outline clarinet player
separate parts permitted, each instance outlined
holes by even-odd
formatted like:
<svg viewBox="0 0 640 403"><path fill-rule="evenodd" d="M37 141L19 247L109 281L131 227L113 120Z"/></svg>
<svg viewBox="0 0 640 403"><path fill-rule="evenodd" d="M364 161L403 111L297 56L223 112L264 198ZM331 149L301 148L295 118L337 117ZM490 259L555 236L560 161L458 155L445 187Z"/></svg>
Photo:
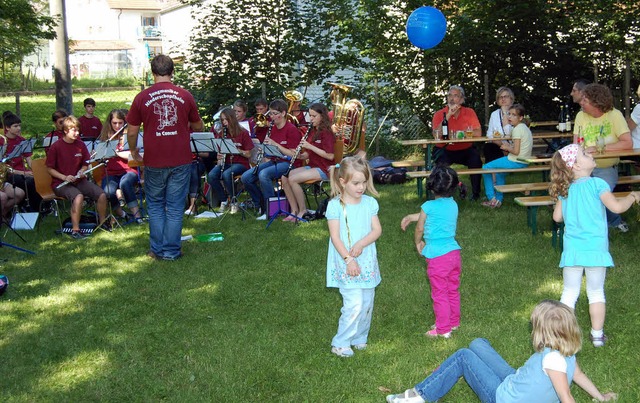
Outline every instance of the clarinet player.
<svg viewBox="0 0 640 403"><path fill-rule="evenodd" d="M289 163L286 159L278 158L272 158L269 161L260 163L255 169L250 169L243 174L241 180L251 197L255 206L261 206L260 215L256 218L259 220L267 220L267 206L269 198L274 196L274 192L273 181L281 177L287 170ZM296 148L299 144L301 139L301 134L296 126L287 121L287 104L283 99L278 99L271 102L269 106L269 114L273 123L269 130L269 134L265 137L264 144L276 146L280 152L287 156L292 157L295 153ZM299 160L295 165L300 166Z"/></svg>
<svg viewBox="0 0 640 403"><path fill-rule="evenodd" d="M308 220L312 218L307 209L305 196L301 184L310 181L328 181L328 168L334 164L334 151L335 137L331 129L331 121L327 107L320 103L314 103L309 108L309 114L312 127L305 135L299 146L296 161L309 160L308 164L291 170L288 175L281 178L282 186L290 206L291 212L294 216L288 215L283 221L296 221L296 216Z"/></svg>

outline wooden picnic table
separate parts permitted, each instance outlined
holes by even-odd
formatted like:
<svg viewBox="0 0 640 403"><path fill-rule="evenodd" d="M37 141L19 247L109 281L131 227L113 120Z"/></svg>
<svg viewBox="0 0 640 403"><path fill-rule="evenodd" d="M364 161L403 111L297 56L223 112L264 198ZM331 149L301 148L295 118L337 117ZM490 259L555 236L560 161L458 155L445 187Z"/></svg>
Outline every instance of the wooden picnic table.
<svg viewBox="0 0 640 403"><path fill-rule="evenodd" d="M592 153L593 159L610 158L615 158L636 156L640 156L640 147L635 149L620 150L610 151L606 151L602 153ZM518 158L519 161L525 162L531 164L547 164L551 162L552 157L547 155L539 155L537 156L533 156L529 158Z"/></svg>

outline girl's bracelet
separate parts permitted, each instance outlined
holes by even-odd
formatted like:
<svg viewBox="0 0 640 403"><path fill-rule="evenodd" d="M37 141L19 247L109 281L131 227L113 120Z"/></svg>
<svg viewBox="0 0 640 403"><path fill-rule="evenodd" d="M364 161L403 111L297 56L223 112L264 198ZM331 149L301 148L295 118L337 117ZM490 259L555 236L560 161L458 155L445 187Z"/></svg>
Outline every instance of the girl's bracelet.
<svg viewBox="0 0 640 403"><path fill-rule="evenodd" d="M346 256L344 260L345 260L345 264L347 265L353 261L354 259L354 258L350 256Z"/></svg>

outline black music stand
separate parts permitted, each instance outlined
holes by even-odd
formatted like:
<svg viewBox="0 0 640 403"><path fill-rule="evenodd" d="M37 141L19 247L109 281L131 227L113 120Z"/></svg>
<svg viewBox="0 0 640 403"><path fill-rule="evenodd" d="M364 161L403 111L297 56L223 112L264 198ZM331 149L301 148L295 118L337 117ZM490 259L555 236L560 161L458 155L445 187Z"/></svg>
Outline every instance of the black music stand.
<svg viewBox="0 0 640 403"><path fill-rule="evenodd" d="M281 214L294 217L298 220L306 222L306 220L293 214L289 211L282 210L280 202L281 198L280 188L276 191L277 198L278 210L273 214L271 216L266 226L267 230L274 220ZM279 148L277 146L267 145L262 145L264 148L264 155L273 159L277 158L286 159L288 156L280 152ZM274 161L274 164L276 176L276 181L279 177L277 167L277 162ZM266 204L266 208L268 212L269 209L269 202L267 199Z"/></svg>
<svg viewBox="0 0 640 403"><path fill-rule="evenodd" d="M59 140L58 136L53 136L51 137L45 137L43 140L43 148L47 148L51 146L54 143Z"/></svg>
<svg viewBox="0 0 640 403"><path fill-rule="evenodd" d="M86 163L97 161L104 163L105 173L105 178L108 177L108 171L107 167L109 159L116 156L116 148L120 140L111 140L109 141L100 142L90 141L85 141L85 143L92 143L94 157ZM107 200L109 207L109 213L103 222L107 222L109 220L115 222L117 226L121 228L120 224L113 214L111 203ZM94 229L93 233L100 228L102 223L97 223L100 224Z"/></svg>
<svg viewBox="0 0 640 403"><path fill-rule="evenodd" d="M15 158L20 158L24 160L24 155L32 152L36 141L35 137L29 140L24 140L15 147L11 153L2 159L3 163L11 160ZM15 226L19 218L22 220L25 227L20 229L35 229L35 223L38 219L39 213L20 213L17 203L14 207L14 217L11 228ZM30 208L30 201L28 188L26 178L24 183L25 189L27 207ZM32 223L29 219L28 221L29 214L35 214L36 216L35 221ZM15 189L15 181L12 179L12 184ZM13 174L11 178L14 178ZM27 214L26 216L22 214Z"/></svg>
<svg viewBox="0 0 640 403"><path fill-rule="evenodd" d="M200 153L213 153L217 151L217 149L213 132L193 132L190 136L190 140L191 152L195 154L197 159L201 158L197 155ZM217 216L217 213L213 209L211 201L204 194L204 190L205 186L199 186L198 189L198 194L196 199L196 203L204 198L209 200L207 208ZM205 172L204 179L205 185L208 183L208 172Z"/></svg>

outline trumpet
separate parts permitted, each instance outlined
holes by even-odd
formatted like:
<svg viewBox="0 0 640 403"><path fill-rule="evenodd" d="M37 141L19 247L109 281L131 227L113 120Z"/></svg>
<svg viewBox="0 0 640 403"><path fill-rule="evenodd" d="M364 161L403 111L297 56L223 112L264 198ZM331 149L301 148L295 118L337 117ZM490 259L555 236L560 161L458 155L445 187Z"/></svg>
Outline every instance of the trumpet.
<svg viewBox="0 0 640 403"><path fill-rule="evenodd" d="M105 163L100 163L95 166L83 172L76 175L75 176L76 179L80 179L81 176L86 174L96 169L101 166L105 165ZM71 182L68 181L64 181L57 186L56 189L59 189L65 186Z"/></svg>
<svg viewBox="0 0 640 403"><path fill-rule="evenodd" d="M261 162L264 157L264 142L265 144L268 139L270 139L271 131L273 127L275 122L271 121L263 143L263 146L259 148L256 159L256 165L254 168L253 173L255 176L258 172L258 169Z"/></svg>
<svg viewBox="0 0 640 403"><path fill-rule="evenodd" d="M256 127L266 127L268 126L269 122L266 115L265 114L257 113L254 119Z"/></svg>
<svg viewBox="0 0 640 403"><path fill-rule="evenodd" d="M284 172L284 176L288 176L294 165L296 160L299 156L302 150L302 146L303 144L307 139L311 130L312 129L308 129L304 134L292 157L291 158L290 163L285 173ZM310 127L308 126L310 125L307 124L303 125L302 126Z"/></svg>

